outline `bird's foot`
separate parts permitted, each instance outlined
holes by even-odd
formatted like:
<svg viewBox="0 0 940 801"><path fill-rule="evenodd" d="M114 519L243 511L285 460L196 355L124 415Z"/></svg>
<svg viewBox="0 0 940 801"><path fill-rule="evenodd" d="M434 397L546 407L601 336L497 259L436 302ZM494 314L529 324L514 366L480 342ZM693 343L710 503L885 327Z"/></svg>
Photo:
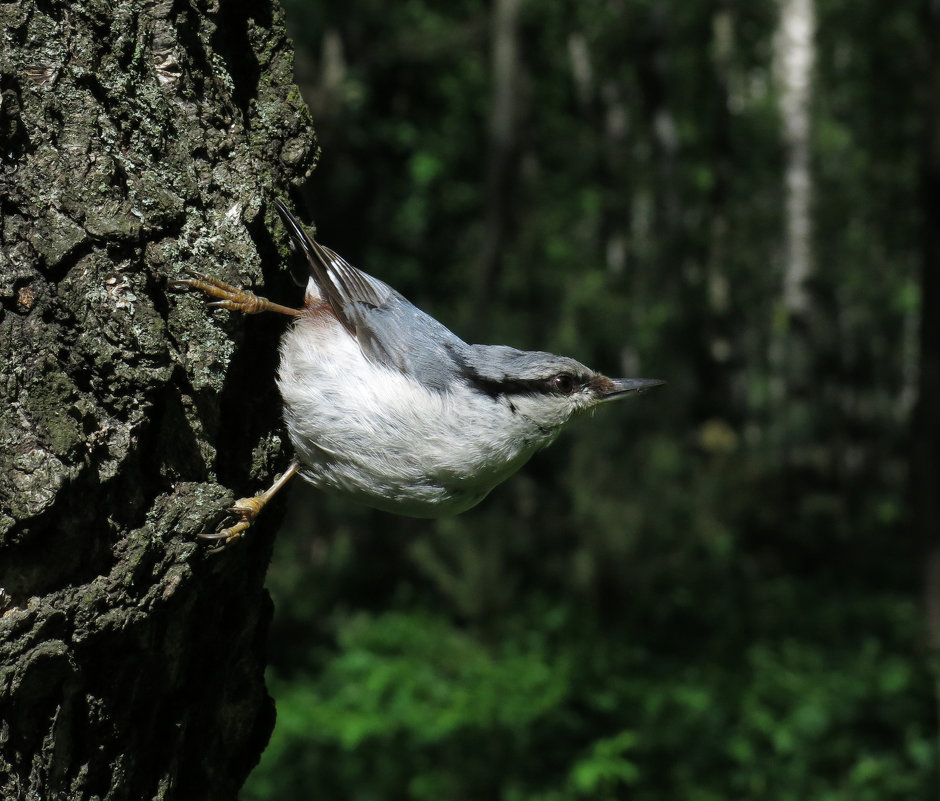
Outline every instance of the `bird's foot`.
<svg viewBox="0 0 940 801"><path fill-rule="evenodd" d="M273 311L298 317L302 312L274 303L266 298L256 295L250 291L239 288L202 273L190 271L189 277L171 281L171 287L196 289L218 299L209 303L210 306L223 308L233 311L238 311L248 314L255 314L265 311Z"/></svg>
<svg viewBox="0 0 940 801"><path fill-rule="evenodd" d="M211 551L213 553L222 550L237 540L243 537L263 508L267 501L264 494L256 496L237 500L229 510L233 513L238 514L240 518L236 523L217 532L209 534L198 534L198 538L217 542L221 542L219 546Z"/></svg>
<svg viewBox="0 0 940 801"><path fill-rule="evenodd" d="M217 547L212 549L210 553L219 552L235 541L242 538L265 506L299 469L299 462L295 459L267 490L255 496L238 499L229 510L241 518L232 525L217 532L197 535L199 538L220 543Z"/></svg>

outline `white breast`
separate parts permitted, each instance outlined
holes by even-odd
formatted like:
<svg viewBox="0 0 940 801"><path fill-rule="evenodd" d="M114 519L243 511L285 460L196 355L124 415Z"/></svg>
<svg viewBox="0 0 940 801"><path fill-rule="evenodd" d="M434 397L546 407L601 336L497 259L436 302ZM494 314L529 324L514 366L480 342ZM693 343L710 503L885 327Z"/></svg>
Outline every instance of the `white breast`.
<svg viewBox="0 0 940 801"><path fill-rule="evenodd" d="M282 338L278 385L284 401L286 425L306 479L315 485L348 495L375 507L413 516L432 517L458 513L478 503L493 487L520 468L534 452L554 438L535 431L520 436L520 421L504 400L492 398L460 384L449 392L430 391L408 376L365 359L356 341L330 313L300 317Z"/></svg>

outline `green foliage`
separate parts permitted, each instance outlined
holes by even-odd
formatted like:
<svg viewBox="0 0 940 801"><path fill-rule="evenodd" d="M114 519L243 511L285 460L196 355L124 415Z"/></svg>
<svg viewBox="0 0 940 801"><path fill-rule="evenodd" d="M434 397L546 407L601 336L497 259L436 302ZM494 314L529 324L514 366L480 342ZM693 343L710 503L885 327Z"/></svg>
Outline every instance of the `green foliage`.
<svg viewBox="0 0 940 801"><path fill-rule="evenodd" d="M834 621L816 625L801 638L775 635L737 650L721 627L709 631L719 642L704 642L694 659L672 647L623 642L613 635L621 626L576 632L556 620L554 636L533 634L539 621L527 614L511 622L498 640L487 645L435 614L394 612L377 616L357 615L339 626L338 652L319 673L271 684L279 702L279 726L246 798L337 796L349 798L429 798L576 799L637 798L904 799L920 796L933 767L932 722L917 700L930 690L927 675L909 655L886 651L878 631L856 645L851 638L820 639ZM914 630L918 611L908 602L895 602L891 621L868 618L873 630L888 623ZM532 626L529 635L520 637L520 626ZM756 600L769 608L776 597Z"/></svg>
<svg viewBox="0 0 940 801"><path fill-rule="evenodd" d="M599 739L591 745L589 753L574 764L569 774L569 784L579 794L595 799L603 797L627 785L636 783L640 777L640 773L635 763L625 756L636 743L637 737L635 733L630 731L623 731L611 737Z"/></svg>
<svg viewBox="0 0 940 801"><path fill-rule="evenodd" d="M563 698L566 688L565 671L547 666L536 654L507 654L496 660L475 640L453 630L448 622L428 616L393 613L374 619L359 615L342 628L339 646L342 653L315 682L322 696L301 696L296 702L305 706L302 731L315 730L324 741L337 743L351 751L366 739L410 735L417 744L441 741L461 728L522 728L530 725Z"/></svg>
<svg viewBox="0 0 940 801"><path fill-rule="evenodd" d="M310 187L310 202L322 239L471 339L565 352L609 373L665 378L667 388L580 421L475 510L452 520L410 521L305 495L281 538L270 581L276 604L270 683L278 703L279 726L243 798L441 799L695 801L907 801L936 794L934 677L923 653L917 564L906 536L907 423L917 363L918 259L917 91L924 48L914 3L818 1L812 137L813 258L810 313L798 316L783 303L784 147L773 58L779 3L525 2L521 4L515 138L508 177L497 194L485 178L494 156L487 129L493 94L491 8L480 2L383 4L362 0L292 8L317 60L327 31L341 38L344 58L337 82L311 87L323 158ZM486 274L481 254L495 232L487 214L502 203L506 223L498 263Z"/></svg>

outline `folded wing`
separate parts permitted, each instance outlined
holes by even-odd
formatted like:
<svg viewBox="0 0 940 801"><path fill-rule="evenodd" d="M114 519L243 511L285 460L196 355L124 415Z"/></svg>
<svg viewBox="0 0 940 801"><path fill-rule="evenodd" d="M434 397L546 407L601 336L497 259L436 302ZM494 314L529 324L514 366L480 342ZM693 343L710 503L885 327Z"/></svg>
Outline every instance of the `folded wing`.
<svg viewBox="0 0 940 801"><path fill-rule="evenodd" d="M317 242L307 234L297 219L280 199L275 199L276 207L291 237L292 246L304 254L312 277L339 321L358 341L364 354L373 361L414 377L430 388L445 389L461 354L469 347L446 327L414 306L389 285L354 267L333 251Z"/></svg>

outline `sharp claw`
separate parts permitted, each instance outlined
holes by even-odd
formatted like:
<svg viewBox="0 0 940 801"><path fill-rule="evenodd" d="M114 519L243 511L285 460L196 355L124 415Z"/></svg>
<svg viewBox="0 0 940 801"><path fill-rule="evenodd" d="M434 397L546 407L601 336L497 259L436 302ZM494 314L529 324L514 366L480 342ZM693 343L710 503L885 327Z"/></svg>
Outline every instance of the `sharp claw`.
<svg viewBox="0 0 940 801"><path fill-rule="evenodd" d="M237 540L241 539L244 535L244 530L248 528L249 524L245 521L241 521L233 526L226 528L214 533L203 533L197 534L198 538L212 542L220 542L219 546L209 550L209 553L217 553L224 550Z"/></svg>
<svg viewBox="0 0 940 801"><path fill-rule="evenodd" d="M258 495L237 499L229 511L238 515L240 519L232 525L214 533L201 533L196 536L202 539L213 541L223 541L219 547L208 551L214 553L223 550L232 542L243 537L245 532L253 523L255 519L270 500L300 468L299 462L295 458L288 467L266 491Z"/></svg>
<svg viewBox="0 0 940 801"><path fill-rule="evenodd" d="M228 539L230 535L229 533L229 529L225 529L214 533L202 533L196 534L197 538L208 540L215 540Z"/></svg>
<svg viewBox="0 0 940 801"><path fill-rule="evenodd" d="M197 538L213 541L225 540L219 548L209 552L213 553L222 550L236 540L240 539L244 536L244 532L251 526L263 507L263 503L252 497L238 499L229 510L239 515L241 519L231 526L214 533L203 533L197 534Z"/></svg>
<svg viewBox="0 0 940 801"><path fill-rule="evenodd" d="M187 267L180 272L189 277L183 278L175 278L170 280L169 283L172 286L191 286L195 282L200 282L216 284L217 280L210 276Z"/></svg>
<svg viewBox="0 0 940 801"><path fill-rule="evenodd" d="M194 281L191 279L173 279L168 282L168 286L172 288L181 289L185 289L194 288Z"/></svg>

